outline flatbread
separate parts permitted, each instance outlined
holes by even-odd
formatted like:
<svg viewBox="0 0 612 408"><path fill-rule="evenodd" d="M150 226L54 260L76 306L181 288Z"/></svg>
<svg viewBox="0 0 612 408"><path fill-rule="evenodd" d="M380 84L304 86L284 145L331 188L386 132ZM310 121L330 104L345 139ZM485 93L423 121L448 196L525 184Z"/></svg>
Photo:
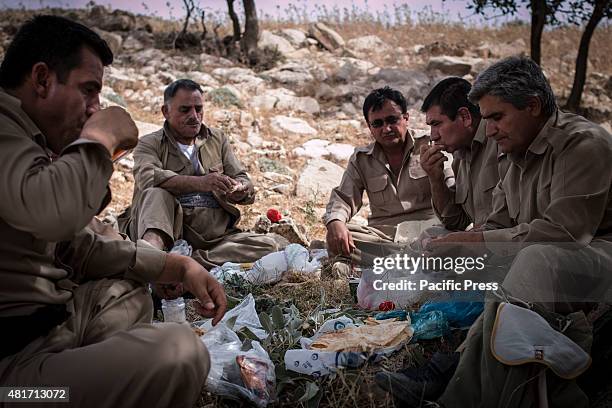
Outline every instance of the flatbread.
<svg viewBox="0 0 612 408"><path fill-rule="evenodd" d="M324 334L319 337L310 345L310 349L324 351L372 351L384 348L394 347L407 340L412 337L413 331L408 322L404 321L400 321L377 325L366 325L348 328L333 332Z"/></svg>

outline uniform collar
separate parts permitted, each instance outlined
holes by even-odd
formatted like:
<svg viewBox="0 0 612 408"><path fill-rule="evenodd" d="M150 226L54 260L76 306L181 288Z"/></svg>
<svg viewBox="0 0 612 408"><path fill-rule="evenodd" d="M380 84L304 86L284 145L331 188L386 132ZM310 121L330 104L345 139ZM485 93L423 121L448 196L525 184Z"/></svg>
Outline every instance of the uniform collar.
<svg viewBox="0 0 612 408"><path fill-rule="evenodd" d="M18 117L21 126L36 143L48 151L46 138L34 122L21 107L21 100L9 94L2 88L0 88L0 109L8 111L12 115Z"/></svg>
<svg viewBox="0 0 612 408"><path fill-rule="evenodd" d="M527 150L535 154L541 155L546 151L548 144L547 137L551 130L557 122L558 114L558 110L556 110L548 119L538 134L529 146Z"/></svg>

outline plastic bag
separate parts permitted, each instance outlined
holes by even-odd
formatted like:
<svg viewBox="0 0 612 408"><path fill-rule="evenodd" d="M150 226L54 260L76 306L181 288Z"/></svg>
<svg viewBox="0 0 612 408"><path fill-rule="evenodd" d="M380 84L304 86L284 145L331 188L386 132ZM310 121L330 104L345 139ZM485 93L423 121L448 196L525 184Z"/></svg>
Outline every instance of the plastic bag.
<svg viewBox="0 0 612 408"><path fill-rule="evenodd" d="M220 323L225 323L236 317L233 330L238 331L245 326L260 339L264 339L268 337L268 333L264 330L262 326L255 308L255 301L252 294L248 294L240 303L226 313ZM212 330L212 319L204 320L205 321L196 322L196 325L206 331Z"/></svg>
<svg viewBox="0 0 612 408"><path fill-rule="evenodd" d="M428 301L420 308L419 312L427 313L425 312L439 311L443 313L447 320L449 325L454 328L466 328L472 325L484 309L484 302L472 301L469 302L465 301Z"/></svg>
<svg viewBox="0 0 612 408"><path fill-rule="evenodd" d="M410 314L412 326L415 331L411 342L415 342L419 340L427 340L442 337L451 331L448 322L445 316L441 311L435 310L434 311L424 312L415 312Z"/></svg>
<svg viewBox="0 0 612 408"><path fill-rule="evenodd" d="M209 352L211 361L210 371L206 383L207 389L213 393L236 398L237 396L245 398L259 407L264 407L275 399L275 368L267 353L257 341L252 341L250 349L246 351L242 350L243 344L235 332L228 328L225 323L220 323L201 337Z"/></svg>
<svg viewBox="0 0 612 408"><path fill-rule="evenodd" d="M357 295L358 305L362 308L370 310L378 310L378 306L385 301L389 301L393 302L396 308L402 308L437 298L443 293L426 290L419 290L419 284L420 280L425 280L429 282L441 282L448 277L448 272L428 272L418 271L412 274L403 270L393 269L389 269L380 274L375 274L372 268L364 268L357 289ZM381 284L386 283L398 283L396 282L409 281L415 282L416 286L413 290L408 289L402 290L395 289L393 290L381 289Z"/></svg>
<svg viewBox="0 0 612 408"><path fill-rule="evenodd" d="M173 247L170 251L170 253L173 253L186 256L191 256L192 252L192 247L186 240L180 239L175 242Z"/></svg>

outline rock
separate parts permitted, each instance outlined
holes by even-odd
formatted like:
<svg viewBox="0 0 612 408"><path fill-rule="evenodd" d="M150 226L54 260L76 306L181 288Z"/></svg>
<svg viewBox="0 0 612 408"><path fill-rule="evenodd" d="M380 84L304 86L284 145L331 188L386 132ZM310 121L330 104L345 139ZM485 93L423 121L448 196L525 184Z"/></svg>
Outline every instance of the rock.
<svg viewBox="0 0 612 408"><path fill-rule="evenodd" d="M297 196L305 199L319 202L323 202L327 200L332 189L339 185L344 172L343 168L327 160L321 159L310 159L302 171L297 183L296 192Z"/></svg>
<svg viewBox="0 0 612 408"><path fill-rule="evenodd" d="M214 66L221 67L233 67L234 63L227 59L221 57L210 55L211 54L202 53L199 58L202 66L209 68Z"/></svg>
<svg viewBox="0 0 612 408"><path fill-rule="evenodd" d="M260 37L258 43L258 48L266 48L275 49L283 55L286 56L296 51L296 50L288 40L280 36L273 34L269 30L264 30L260 33Z"/></svg>
<svg viewBox="0 0 612 408"><path fill-rule="evenodd" d="M239 96L229 86L225 86L220 88L216 88L207 93L207 98L215 105L224 108L228 108L231 106L235 106L242 109L242 103Z"/></svg>
<svg viewBox="0 0 612 408"><path fill-rule="evenodd" d="M209 74L198 71L190 71L185 74L185 78L190 79L197 83L201 86L209 86L215 88L219 87L220 84L219 81L214 78Z"/></svg>
<svg viewBox="0 0 612 408"><path fill-rule="evenodd" d="M341 111L345 113L350 116L355 116L359 114L359 113L353 104L349 102L346 102L341 105Z"/></svg>
<svg viewBox="0 0 612 408"><path fill-rule="evenodd" d="M354 151L355 147L351 145L347 144L339 143L335 143L325 146L333 158L339 161L349 160Z"/></svg>
<svg viewBox="0 0 612 408"><path fill-rule="evenodd" d="M110 106L120 106L127 109L127 104L125 100L122 96L118 94L110 87L104 86L101 91L100 96L100 101L102 108L106 108Z"/></svg>
<svg viewBox="0 0 612 408"><path fill-rule="evenodd" d="M470 73L474 64L482 62L482 59L470 58L462 58L447 56L441 56L439 57L434 57L430 58L426 70L432 72L430 71L438 70L444 74L456 76L462 76Z"/></svg>
<svg viewBox="0 0 612 408"><path fill-rule="evenodd" d="M330 51L333 51L345 45L344 39L336 32L323 23L317 22L309 26L309 35L317 40L322 46Z"/></svg>
<svg viewBox="0 0 612 408"><path fill-rule="evenodd" d="M284 184L288 182L292 182L294 180L291 176L274 172L271 172L267 171L269 172L265 172L261 175L266 179L269 180L275 183L282 183Z"/></svg>
<svg viewBox="0 0 612 408"><path fill-rule="evenodd" d="M267 94L261 95L256 95L250 99L249 104L253 109L262 110L273 110L278 100L275 96Z"/></svg>
<svg viewBox="0 0 612 408"><path fill-rule="evenodd" d="M423 96L428 94L430 86L430 78L423 72L419 70L408 70L396 68L382 68L372 79L370 82L371 89L381 87L387 85L402 92L410 105L416 104L422 100Z"/></svg>
<svg viewBox="0 0 612 408"><path fill-rule="evenodd" d="M264 141L259 134L260 133L253 130L249 130L248 134L247 135L247 143L253 147L261 147Z"/></svg>
<svg viewBox="0 0 612 408"><path fill-rule="evenodd" d="M122 46L123 40L121 36L115 33L110 32L94 27L93 29L108 45L114 56L118 55L120 50Z"/></svg>
<svg viewBox="0 0 612 408"><path fill-rule="evenodd" d="M265 216L267 215L260 215L257 219L254 225L253 229L255 233L264 234L268 233L272 224L270 220Z"/></svg>
<svg viewBox="0 0 612 408"><path fill-rule="evenodd" d="M345 62L341 67L334 75L336 79L346 82L353 81L357 78L362 77L366 77L370 73L369 71L375 68L374 64L368 61L352 58L342 58Z"/></svg>
<svg viewBox="0 0 612 408"><path fill-rule="evenodd" d="M277 133L283 133L287 132L296 134L309 135L316 135L317 131L313 128L305 121L301 119L280 115L279 115L272 118L271 124L273 128Z"/></svg>
<svg viewBox="0 0 612 408"><path fill-rule="evenodd" d="M135 16L127 12L118 9L111 12L105 7L100 5L94 5L89 12L88 25L95 26L107 31L131 31L135 30L136 22Z"/></svg>
<svg viewBox="0 0 612 408"><path fill-rule="evenodd" d="M449 44L443 41L436 41L426 45L419 49L418 53L422 55L437 56L458 56L460 57L465 55L465 49L466 45L461 43L459 44L455 44L453 43Z"/></svg>
<svg viewBox="0 0 612 408"><path fill-rule="evenodd" d="M329 100L333 98L334 96L334 89L329 85L325 83L320 83L317 88L315 95L315 98L319 100Z"/></svg>
<svg viewBox="0 0 612 408"><path fill-rule="evenodd" d="M246 68L233 67L229 68L218 68L214 69L211 73L215 76L226 80L230 80L238 76L251 75L253 74L253 71Z"/></svg>
<svg viewBox="0 0 612 408"><path fill-rule="evenodd" d="M298 147L293 150L293 153L299 156L304 157L316 158L318 159L326 156L330 154L326 147L330 142L326 140L318 139L311 139L303 144L301 147Z"/></svg>
<svg viewBox="0 0 612 408"><path fill-rule="evenodd" d="M136 124L138 130L139 138L145 135L158 131L162 126L151 123L143 122L135 120L135 124Z"/></svg>
<svg viewBox="0 0 612 408"><path fill-rule="evenodd" d="M277 223L273 223L270 228L270 232L278 234L287 239L290 243L294 243L299 244L307 248L309 245L309 241L305 234L298 229L292 219L282 219Z"/></svg>
<svg viewBox="0 0 612 408"><path fill-rule="evenodd" d="M388 51L390 47L376 35L369 35L351 39L347 41L347 47L358 52L376 52L374 53L384 52Z"/></svg>
<svg viewBox="0 0 612 408"><path fill-rule="evenodd" d="M303 47L306 42L306 33L300 30L287 28L288 29L282 29L279 34L284 38L290 42L293 47L298 48Z"/></svg>
<svg viewBox="0 0 612 408"><path fill-rule="evenodd" d="M296 97L294 92L284 88L276 88L278 89L267 90L263 95L257 95L251 99L250 103L253 108L267 110L277 109L284 110L288 110L313 114L320 113L320 107L316 99L309 97Z"/></svg>
<svg viewBox="0 0 612 408"><path fill-rule="evenodd" d="M289 86L294 89L304 88L309 83L313 82L315 78L311 72L301 63L288 63L281 66L261 73L261 77L267 77L281 83Z"/></svg>
<svg viewBox="0 0 612 408"><path fill-rule="evenodd" d="M277 192L284 195L289 195L291 192L291 185L287 184L279 184L272 187L271 188L272 191Z"/></svg>

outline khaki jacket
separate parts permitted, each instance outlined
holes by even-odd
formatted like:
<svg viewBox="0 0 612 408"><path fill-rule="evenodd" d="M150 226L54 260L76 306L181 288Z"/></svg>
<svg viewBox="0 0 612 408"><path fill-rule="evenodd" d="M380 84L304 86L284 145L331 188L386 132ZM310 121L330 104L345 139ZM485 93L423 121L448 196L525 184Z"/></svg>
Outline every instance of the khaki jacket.
<svg viewBox="0 0 612 408"><path fill-rule="evenodd" d="M173 177L179 175L192 176L196 175L193 165L180 150L172 131L166 122L162 129L142 137L134 151L135 166L133 171L135 182L132 204L140 203L140 196L145 189L158 186ZM213 172L220 172L248 186L247 195L239 204L253 204L255 197L254 187L244 168L233 152L228 139L221 131L203 126L200 134L195 141L200 166L199 173L203 176ZM231 217L230 229L237 224L240 218L240 210L224 196L213 194L220 205Z"/></svg>
<svg viewBox="0 0 612 408"><path fill-rule="evenodd" d="M519 244L512 251L505 246L503 250L496 245L489 245L490 249L503 255L510 255L526 243L533 242L575 242L586 246L596 237L612 241L612 137L606 130L578 115L557 111L550 118L531 144L523 157L509 154L510 165L504 180L498 184L494 192L493 211L487 221L484 237L486 243L511 242Z"/></svg>
<svg viewBox="0 0 612 408"><path fill-rule="evenodd" d="M494 140L489 140L486 136L486 120L481 120L469 149L456 151L453 156L453 168L455 176L455 185L450 187L451 197L450 201L441 209L434 208L435 213L448 230L464 230L472 223L476 226L483 225L492 211L492 194L495 187L504 176L508 168L509 163L504 154L498 151L497 145Z"/></svg>
<svg viewBox="0 0 612 408"><path fill-rule="evenodd" d="M53 162L46 148L46 139L36 125L21 108L20 100L0 90L0 245L0 317L29 315L42 306L67 303L72 297L72 291L81 282L93 279L116 277L144 282L153 280L161 273L165 260L164 254L143 244L137 245L128 241L113 241L97 236L86 226L92 219L110 200L108 182L113 170L109 152L100 144L79 139L66 147Z"/></svg>
<svg viewBox="0 0 612 408"><path fill-rule="evenodd" d="M423 137L415 140L409 133L404 155L404 160L399 175L394 175L382 149L376 142L364 147L357 148L349 160L347 168L339 186L332 190L324 218L325 225L336 219L346 223L358 212L362 205L363 191L367 192L370 203L371 214L368 219L368 224L372 226L383 225L396 225L404 221L413 220L422 220L430 218L433 214L431 207L431 195L429 181L425 173L420 166L420 145L428 143L429 137Z"/></svg>

